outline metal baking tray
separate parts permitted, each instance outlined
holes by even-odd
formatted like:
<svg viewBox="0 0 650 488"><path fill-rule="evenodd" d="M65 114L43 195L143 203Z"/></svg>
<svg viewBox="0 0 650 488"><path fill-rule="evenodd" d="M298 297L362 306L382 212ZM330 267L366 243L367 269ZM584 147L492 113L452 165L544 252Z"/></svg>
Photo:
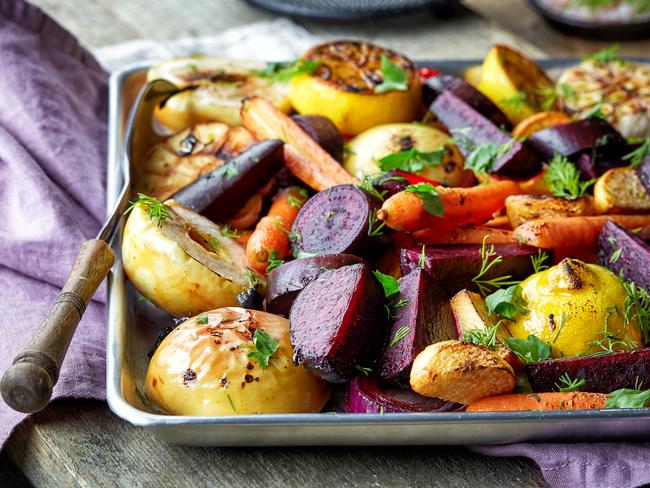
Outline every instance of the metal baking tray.
<svg viewBox="0 0 650 488"><path fill-rule="evenodd" d="M650 408L629 410L557 411L537 411L494 413L463 413L345 414L331 412L312 414L284 414L207 417L165 415L154 412L143 403L138 392L142 391L148 362L147 354L159 332L161 324L170 324L170 318L148 303L137 301L138 294L124 277L119 241L113 244L117 260L108 281L107 371L107 399L112 412L136 426L143 427L162 440L176 444L206 446L315 445L413 445L507 443L538 441L572 441L630 439L647 439L650 435ZM150 64L142 63L126 67L112 74L110 81L109 144L108 152L107 209L111 212L122 185L121 167L125 121L136 94L145 81L145 73ZM426 61L418 64L450 73L460 73L466 68L481 61ZM539 63L551 72L578 62L574 60L544 60ZM650 58L638 61L650 62Z"/></svg>

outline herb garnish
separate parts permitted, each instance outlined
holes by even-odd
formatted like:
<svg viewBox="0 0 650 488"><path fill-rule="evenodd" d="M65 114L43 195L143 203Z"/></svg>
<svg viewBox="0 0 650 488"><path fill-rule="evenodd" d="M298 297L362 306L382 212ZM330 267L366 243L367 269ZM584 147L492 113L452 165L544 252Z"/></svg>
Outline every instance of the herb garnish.
<svg viewBox="0 0 650 488"><path fill-rule="evenodd" d="M480 253L482 261L479 273L470 280L478 286L480 292L485 296L491 289L495 289L504 286L515 285L519 283L519 281L511 280L512 276L511 275L507 275L490 279L490 280L485 279L485 276L490 269L502 262L503 258L499 255L497 255L493 244L488 248L486 244L487 236L482 240L483 241Z"/></svg>
<svg viewBox="0 0 650 488"><path fill-rule="evenodd" d="M605 115L602 111L602 104L600 103L595 104L590 110L583 115L583 119L605 119Z"/></svg>
<svg viewBox="0 0 650 488"><path fill-rule="evenodd" d="M581 176L579 171L573 163L569 162L566 157L556 154L551 161L544 174L544 179L551 193L555 196L570 199L576 199L585 195L589 189L598 179L591 179L587 181L580 181Z"/></svg>
<svg viewBox="0 0 650 488"><path fill-rule="evenodd" d="M395 333L395 334L392 339L388 344L388 348L392 348L394 346L402 340L407 336L408 336L410 332L410 328L407 326L401 326Z"/></svg>
<svg viewBox="0 0 650 488"><path fill-rule="evenodd" d="M616 247L616 248L611 255L609 259L609 263L612 264L616 263L620 258L622 253L622 248L618 246L616 238L610 236L609 238L608 236L608 241L611 245Z"/></svg>
<svg viewBox="0 0 650 488"><path fill-rule="evenodd" d="M377 216L377 210L372 210L369 214L369 221L367 234L371 237L375 237L378 236L383 235L383 230L386 224L383 221L377 225L378 221Z"/></svg>
<svg viewBox="0 0 650 488"><path fill-rule="evenodd" d="M530 103L527 96L525 92L518 91L512 96L507 98L501 99L500 103L508 107L512 110L515 115L521 115L526 107L530 108Z"/></svg>
<svg viewBox="0 0 650 488"><path fill-rule="evenodd" d="M560 384L556 383L555 385L559 392L572 392L579 391L581 387L586 384L586 379L581 379L571 380L569 374L565 372L559 379Z"/></svg>
<svg viewBox="0 0 650 488"><path fill-rule="evenodd" d="M400 176L379 174L380 175L364 175L361 183L359 187L368 193L383 201L387 193L386 189L381 191L375 188L391 181L403 183L409 182L404 177Z"/></svg>
<svg viewBox="0 0 650 488"><path fill-rule="evenodd" d="M408 300L404 298L402 298L389 304L383 306L386 308L387 312L387 316L388 320L392 320L396 318L395 317L394 311L397 309L402 308L408 304Z"/></svg>
<svg viewBox="0 0 650 488"><path fill-rule="evenodd" d="M542 361L550 358L551 346L533 334L530 334L526 340L522 339L511 337L505 339L511 350L521 359L526 363Z"/></svg>
<svg viewBox="0 0 650 488"><path fill-rule="evenodd" d="M497 290L490 295L486 296L485 301L490 315L495 313L509 320L514 320L517 315L525 315L529 313L526 308L527 304L526 300L522 296L522 289L519 284L515 284L506 288L502 288Z"/></svg>
<svg viewBox="0 0 650 488"><path fill-rule="evenodd" d="M207 325L209 321L209 319L207 315L205 314L201 314L203 315L198 316L196 320L196 322L203 325Z"/></svg>
<svg viewBox="0 0 650 488"><path fill-rule="evenodd" d="M625 334L624 340L615 335L614 333L609 330L609 319L611 315L619 316L618 308L615 304L606 309L606 313L604 329L601 333L602 337L598 339L594 339L588 342L585 351L580 354L583 355L588 355L592 347L592 346L597 348L597 352L590 354L593 356L600 356L616 352L622 349L624 350L633 349L637 346L636 342Z"/></svg>
<svg viewBox="0 0 650 488"><path fill-rule="evenodd" d="M549 259L549 255L544 251L542 249L538 249L538 251L536 255L531 256L532 266L533 266L534 274L549 268L549 266L543 263L548 259Z"/></svg>
<svg viewBox="0 0 650 488"><path fill-rule="evenodd" d="M274 82L284 82L299 74L314 74L317 69L322 63L319 61L299 59L292 62L285 62L267 63L265 68L263 70L255 71L256 75L264 78L268 78Z"/></svg>
<svg viewBox="0 0 650 488"><path fill-rule="evenodd" d="M426 268L427 261L426 250L426 245L423 244L419 258L418 263L419 268L423 270Z"/></svg>
<svg viewBox="0 0 650 488"><path fill-rule="evenodd" d="M565 100L573 103L577 98L577 95L574 89L569 85L565 83L561 83L553 87L547 87L541 90L540 94L542 98L541 106L544 111L549 111L554 108L558 100Z"/></svg>
<svg viewBox="0 0 650 488"><path fill-rule="evenodd" d="M225 237L233 238L237 238L241 236L238 230L227 225L224 225L221 229L221 234Z"/></svg>
<svg viewBox="0 0 650 488"><path fill-rule="evenodd" d="M259 285L259 281L258 277L254 271L249 268L246 271L247 278L248 282L248 287L251 288L255 288Z"/></svg>
<svg viewBox="0 0 650 488"><path fill-rule="evenodd" d="M430 183L416 183L418 184L409 185L403 192L416 194L420 199L426 212L432 215L439 217L443 216L444 210L439 194L435 186Z"/></svg>
<svg viewBox="0 0 650 488"><path fill-rule="evenodd" d="M465 163L465 168L473 171L476 176L484 176L493 170L494 166L497 161L511 150L516 141L514 138L501 145L490 142L485 143L475 146L467 157Z"/></svg>
<svg viewBox="0 0 650 488"><path fill-rule="evenodd" d="M463 332L461 339L466 342L470 342L474 344L483 346L489 349L495 349L497 344L497 332L500 325L498 322L497 324L484 330L480 329L468 329Z"/></svg>
<svg viewBox="0 0 650 488"><path fill-rule="evenodd" d="M258 362L261 368L264 369L269 366L269 360L279 348L278 344L271 336L260 329L256 329L253 335L253 344L240 345L240 347L247 347L252 350L246 356Z"/></svg>
<svg viewBox="0 0 650 488"><path fill-rule="evenodd" d="M268 258L269 263L265 270L267 273L271 271L284 263L284 260L279 258L279 256L277 250L273 249L270 254Z"/></svg>
<svg viewBox="0 0 650 488"><path fill-rule="evenodd" d="M128 215L139 203L147 207L149 217L157 226L161 227L164 220L171 220L172 218L165 204L154 198L146 195L138 192L136 201L129 201L130 205L123 214Z"/></svg>
<svg viewBox="0 0 650 488"><path fill-rule="evenodd" d="M650 155L650 138L647 138L638 148L626 155L621 159L630 161L630 167L634 168L638 168L642 164L645 157Z"/></svg>
<svg viewBox="0 0 650 488"><path fill-rule="evenodd" d="M288 234L288 236L289 240L293 243L300 243L302 240L302 236L300 230L297 228L291 230Z"/></svg>
<svg viewBox="0 0 650 488"><path fill-rule="evenodd" d="M373 271L373 273L377 279L381 284L383 288L384 292L386 298L390 298L394 296L399 293L399 285L398 280L391 276L380 272L381 271Z"/></svg>
<svg viewBox="0 0 650 488"><path fill-rule="evenodd" d="M296 197L293 195L289 194L287 199L291 207L296 208L301 208L307 199L308 193L307 195L307 190L303 188L299 188L296 192L300 196Z"/></svg>
<svg viewBox="0 0 650 488"><path fill-rule="evenodd" d="M223 166L224 174L223 172L223 177L228 178L233 178L239 174L239 170L237 166L233 164L226 164Z"/></svg>
<svg viewBox="0 0 650 488"><path fill-rule="evenodd" d="M230 395L228 394L227 393L227 398L231 407L234 412L236 412L236 409L232 399Z"/></svg>
<svg viewBox="0 0 650 488"><path fill-rule="evenodd" d="M624 388L622 389L616 390L608 394L608 398L605 404L605 408L643 408L647 406L650 401L650 390L641 391L640 389L630 389Z"/></svg>
<svg viewBox="0 0 650 488"><path fill-rule="evenodd" d="M410 173L417 173L421 171L425 168L441 164L446 153L444 148L428 152L421 152L414 147L410 149L394 153L381 158L378 163L382 171L388 171L398 169Z"/></svg>
<svg viewBox="0 0 650 488"><path fill-rule="evenodd" d="M365 367L358 365L355 364L355 369L356 369L360 372L366 376L367 376L373 372L374 371L370 368Z"/></svg>
<svg viewBox="0 0 650 488"><path fill-rule="evenodd" d="M623 313L624 325L629 324L632 320L636 319L643 334L645 344L650 343L650 297L647 291L641 287L637 287L635 283L630 281L622 283L626 294L623 306Z"/></svg>
<svg viewBox="0 0 650 488"><path fill-rule="evenodd" d="M381 55L381 63L382 83L374 87L374 93L378 94L390 91L408 91L408 76L407 72L384 55Z"/></svg>
<svg viewBox="0 0 650 488"><path fill-rule="evenodd" d="M619 54L620 44L614 44L608 48L595 52L583 58L582 61L592 61L598 64L605 64L616 61L622 63L626 62Z"/></svg>

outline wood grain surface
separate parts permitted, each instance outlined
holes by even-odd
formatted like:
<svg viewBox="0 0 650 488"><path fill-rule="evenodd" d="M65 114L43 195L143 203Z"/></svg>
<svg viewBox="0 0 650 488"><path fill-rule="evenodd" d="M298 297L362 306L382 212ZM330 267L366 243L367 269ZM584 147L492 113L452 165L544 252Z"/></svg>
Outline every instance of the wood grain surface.
<svg viewBox="0 0 650 488"><path fill-rule="evenodd" d="M540 471L531 460L492 458L476 455L460 447L324 448L292 448L208 449L179 447L163 444L149 434L122 421L110 413L105 403L86 400L64 400L55 402L17 428L0 457L0 486L80 486L157 487L248 486L360 486L389 487L412 486L477 487L546 486ZM467 11L452 19L440 19L428 13L355 24L322 24L299 20L308 30L326 37L358 37L373 40L402 51L414 58L481 58L494 42L508 42L534 56L544 56L545 50L554 55L581 55L598 45L554 33L519 0L465 0L464 4L498 20L486 21ZM252 8L240 0L62 0L32 0L74 33L87 45L93 47L139 38L168 39L187 36L215 34L230 27L272 18L272 14Z"/></svg>

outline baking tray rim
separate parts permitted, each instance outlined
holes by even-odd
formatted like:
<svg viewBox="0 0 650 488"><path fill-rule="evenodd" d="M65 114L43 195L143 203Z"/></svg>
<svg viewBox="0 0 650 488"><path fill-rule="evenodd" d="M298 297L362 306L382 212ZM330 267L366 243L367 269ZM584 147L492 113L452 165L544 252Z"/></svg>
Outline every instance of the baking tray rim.
<svg viewBox="0 0 650 488"><path fill-rule="evenodd" d="M124 350L119 347L118 335L119 319L125 309L117 309L118 293L124 294L124 274L119 243L122 229L113 245L116 259L108 279L107 296L106 385L107 401L110 409L118 416L136 426L148 428L164 427L237 426L268 426L343 425L354 426L453 424L504 424L537 422L541 425L569 422L626 420L633 421L650 420L650 407L638 409L608 409L569 411L475 412L392 413L388 414L316 413L236 415L222 416L185 416L150 413L132 406L124 397L121 386L121 363ZM121 188L122 137L120 133L122 86L127 78L150 67L153 61L140 61L125 66L113 72L109 80L109 119L107 165L107 215L112 212ZM468 67L482 63L480 59L441 59L416 61L419 66L444 68L445 66ZM549 58L536 61L545 68L559 68L580 62L575 58ZM650 64L650 57L627 57L631 60Z"/></svg>

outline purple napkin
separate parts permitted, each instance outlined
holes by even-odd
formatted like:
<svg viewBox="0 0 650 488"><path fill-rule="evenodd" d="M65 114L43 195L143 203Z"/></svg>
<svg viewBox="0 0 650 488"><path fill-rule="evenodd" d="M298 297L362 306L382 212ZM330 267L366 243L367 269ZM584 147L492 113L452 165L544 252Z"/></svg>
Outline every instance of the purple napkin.
<svg viewBox="0 0 650 488"><path fill-rule="evenodd" d="M15 0L0 0L0 153L0 339L0 372L4 372L18 351L29 339L40 324L64 283L81 243L95 235L104 219L107 103L107 75L90 54L80 47L73 37L34 6ZM105 398L105 293L102 288L88 307L64 362L54 396ZM13 428L25 416L12 411L0 398L0 447Z"/></svg>
<svg viewBox="0 0 650 488"><path fill-rule="evenodd" d="M0 221L0 373L6 369L15 355L37 328L64 282L82 241L95 235L104 217L104 179L107 110L107 75L87 51L81 48L73 37L38 9L19 0L0 0L0 168L0 208L4 211ZM471 446L475 452L496 456L523 456L531 458L540 465L545 479L554 487L634 487L650 482L650 444L603 443L599 444L519 444L507 446ZM53 397L82 397L103 399L105 395L105 317L104 294L101 288L87 310L71 345ZM14 412L0 398L0 447L12 429L24 416Z"/></svg>

